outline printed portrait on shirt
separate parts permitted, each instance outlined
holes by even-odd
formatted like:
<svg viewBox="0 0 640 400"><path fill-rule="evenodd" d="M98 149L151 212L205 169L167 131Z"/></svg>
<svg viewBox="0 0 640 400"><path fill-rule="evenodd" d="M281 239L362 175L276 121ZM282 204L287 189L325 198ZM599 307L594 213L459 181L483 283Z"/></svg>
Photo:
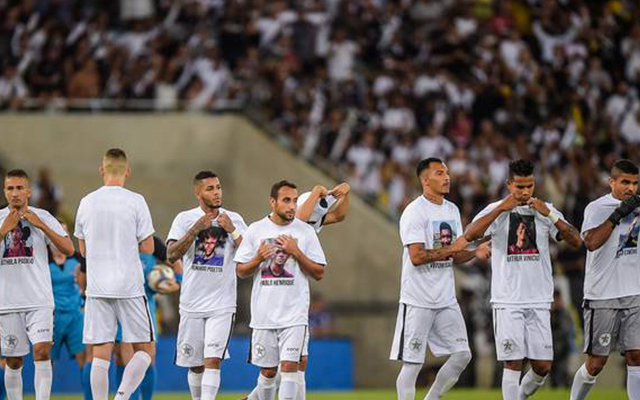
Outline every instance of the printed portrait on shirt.
<svg viewBox="0 0 640 400"><path fill-rule="evenodd" d="M539 254L539 251L537 247L536 228L535 217L531 215L523 215L516 213L511 213L509 217L508 253L508 255L519 254Z"/></svg>
<svg viewBox="0 0 640 400"><path fill-rule="evenodd" d="M437 249L444 248L451 246L457 238L457 233L455 229L457 225L455 221L451 220L445 221L434 221L432 226L433 228L433 249Z"/></svg>
<svg viewBox="0 0 640 400"><path fill-rule="evenodd" d="M17 226L6 235L4 239L4 251L3 256L4 258L23 257L33 257L33 246L32 229L26 222L20 221Z"/></svg>
<svg viewBox="0 0 640 400"><path fill-rule="evenodd" d="M264 240L265 243L275 245L276 249L275 254L267 260L263 261L260 267L262 278L293 278L293 265L295 261L291 256L278 246L275 239L270 238Z"/></svg>
<svg viewBox="0 0 640 400"><path fill-rule="evenodd" d="M622 255L637 254L638 240L640 229L640 214L634 212L623 219L621 226L622 230L619 239L619 243L616 258Z"/></svg>
<svg viewBox="0 0 640 400"><path fill-rule="evenodd" d="M193 263L197 265L223 266L224 262L224 256L228 233L222 227L211 227L198 234L195 246L195 254Z"/></svg>

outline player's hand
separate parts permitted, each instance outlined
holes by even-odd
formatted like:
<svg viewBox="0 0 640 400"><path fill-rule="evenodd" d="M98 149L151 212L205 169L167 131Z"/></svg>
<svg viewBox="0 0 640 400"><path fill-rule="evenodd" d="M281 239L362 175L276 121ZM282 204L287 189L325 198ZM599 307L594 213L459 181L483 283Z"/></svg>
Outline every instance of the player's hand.
<svg viewBox="0 0 640 400"><path fill-rule="evenodd" d="M258 250L258 256L261 262L262 261L263 261L270 258L275 255L276 247L275 245L267 243L268 242L262 242Z"/></svg>
<svg viewBox="0 0 640 400"><path fill-rule="evenodd" d="M196 233L198 233L211 227L212 226L212 222L214 219L213 215L211 213L207 213L200 218L198 220L194 225L194 230L195 228Z"/></svg>
<svg viewBox="0 0 640 400"><path fill-rule="evenodd" d="M546 217L550 214L550 211L546 204L541 200L533 197L531 197L527 203L529 207L535 210L541 214Z"/></svg>
<svg viewBox="0 0 640 400"><path fill-rule="evenodd" d="M158 288L157 292L161 294L168 294L176 292L180 289L180 285L173 279L169 280L163 281L161 286L159 287Z"/></svg>
<svg viewBox="0 0 640 400"><path fill-rule="evenodd" d="M18 211L13 208L9 213L5 220L0 228L0 234L4 237L12 230L17 226L20 220L20 215Z"/></svg>
<svg viewBox="0 0 640 400"><path fill-rule="evenodd" d="M319 197L321 197L325 196L330 193L329 192L324 186L320 185L317 185L313 188L312 193L315 195Z"/></svg>
<svg viewBox="0 0 640 400"><path fill-rule="evenodd" d="M27 209L24 213L22 217L26 220L33 226L39 229L41 229L45 228L45 225L39 217L33 212L29 209Z"/></svg>
<svg viewBox="0 0 640 400"><path fill-rule="evenodd" d="M289 254L293 254L298 251L297 241L293 236L287 235L280 235L276 240L276 242L285 252Z"/></svg>
<svg viewBox="0 0 640 400"><path fill-rule="evenodd" d="M228 214L221 212L218 217L217 221L220 227L221 227L226 231L230 233L234 231L236 229Z"/></svg>
<svg viewBox="0 0 640 400"><path fill-rule="evenodd" d="M491 241L487 241L487 242L481 244L476 248L475 253L476 258L482 260L488 260L491 256Z"/></svg>
<svg viewBox="0 0 640 400"><path fill-rule="evenodd" d="M609 217L608 220L613 223L614 226L619 224L622 219L623 219L640 206L640 195L634 195L629 198L621 202L620 204Z"/></svg>
<svg viewBox="0 0 640 400"><path fill-rule="evenodd" d="M350 186L349 184L345 182L338 185L332 189L329 193L330 194L337 198L339 198L346 195L350 193Z"/></svg>
<svg viewBox="0 0 640 400"><path fill-rule="evenodd" d="M512 210L520 204L513 194L510 194L502 200L498 207L500 208L502 212L507 212Z"/></svg>
<svg viewBox="0 0 640 400"><path fill-rule="evenodd" d="M446 248L454 252L461 251L465 249L468 245L469 243L464 236L465 235L462 235L450 246Z"/></svg>

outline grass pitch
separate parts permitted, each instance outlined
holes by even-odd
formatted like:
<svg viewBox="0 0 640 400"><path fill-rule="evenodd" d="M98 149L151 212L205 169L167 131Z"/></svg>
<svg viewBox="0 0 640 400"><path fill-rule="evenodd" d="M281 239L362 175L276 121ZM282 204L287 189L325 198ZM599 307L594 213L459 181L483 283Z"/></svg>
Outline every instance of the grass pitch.
<svg viewBox="0 0 640 400"><path fill-rule="evenodd" d="M392 400L396 399L395 391L377 390L373 391L338 392L326 393L307 393L307 400ZM498 400L502 399L501 393L496 390L453 390L443 397L443 400ZM620 390L594 390L589 395L588 400L627 400L626 391ZM535 400L567 400L569 397L569 391L565 390L541 390L530 399ZM186 393L182 394L169 394L161 393L154 396L154 400L190 400L190 396ZM52 395L51 400L82 400L82 396L70 395ZM222 393L217 396L216 400L236 400L240 398L241 393L236 394ZM424 398L425 392L420 390L416 395L416 400L420 400ZM27 396L27 400L33 400L33 396Z"/></svg>

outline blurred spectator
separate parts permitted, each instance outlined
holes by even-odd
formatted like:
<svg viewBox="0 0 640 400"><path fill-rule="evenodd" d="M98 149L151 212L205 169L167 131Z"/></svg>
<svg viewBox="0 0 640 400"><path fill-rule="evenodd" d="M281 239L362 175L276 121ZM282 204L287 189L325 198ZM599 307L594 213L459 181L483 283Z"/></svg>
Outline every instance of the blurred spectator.
<svg viewBox="0 0 640 400"><path fill-rule="evenodd" d="M39 170L37 179L32 185L32 194L30 200L34 206L48 211L53 215L58 215L59 207L62 197L62 189L52 181L49 169L45 167L43 167Z"/></svg>
<svg viewBox="0 0 640 400"><path fill-rule="evenodd" d="M311 300L309 311L309 328L311 337L315 338L331 336L335 333L332 320L332 316L328 310L325 302L321 295L317 294L313 294Z"/></svg>
<svg viewBox="0 0 640 400"><path fill-rule="evenodd" d="M555 388L560 387L570 387L572 379L569 373L569 361L575 336L575 328L571 317L563 302L560 292L556 289L554 292L554 300L551 311L551 323L553 338L553 342L554 362L550 377L551 386Z"/></svg>

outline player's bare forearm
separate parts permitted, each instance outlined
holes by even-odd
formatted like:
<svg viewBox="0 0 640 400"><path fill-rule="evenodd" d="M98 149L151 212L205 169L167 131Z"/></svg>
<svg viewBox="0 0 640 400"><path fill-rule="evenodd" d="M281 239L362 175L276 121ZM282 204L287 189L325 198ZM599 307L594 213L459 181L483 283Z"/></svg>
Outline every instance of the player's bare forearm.
<svg viewBox="0 0 640 400"><path fill-rule="evenodd" d="M175 262L183 257L189 249L197 237L197 233L194 228L191 228L183 237L176 241L171 241L167 249L167 257L170 262Z"/></svg>
<svg viewBox="0 0 640 400"><path fill-rule="evenodd" d="M308 258L301 250L297 249L291 254L297 261L303 271L317 281L319 281L323 278L325 269L324 265L316 263L309 258Z"/></svg>
<svg viewBox="0 0 640 400"><path fill-rule="evenodd" d="M315 191L312 192L305 202L297 209L296 213L296 217L302 221L307 223L313 212L314 206L319 197Z"/></svg>
<svg viewBox="0 0 640 400"><path fill-rule="evenodd" d="M584 242L585 246L589 251L593 251L599 249L609 238L614 230L614 226L612 222L607 220L599 226L588 231L584 235Z"/></svg>
<svg viewBox="0 0 640 400"><path fill-rule="evenodd" d="M330 213L325 217L324 225L328 225L341 222L345 220L349 210L350 202L350 198L349 194L347 194L339 199L336 208Z"/></svg>
<svg viewBox="0 0 640 400"><path fill-rule="evenodd" d="M424 248L412 251L410 246L410 257L411 261L414 266L421 266L425 264L440 261L444 261L454 256L458 251L447 248L439 249L426 249Z"/></svg>
<svg viewBox="0 0 640 400"><path fill-rule="evenodd" d="M492 211L486 215L471 223L467 228L464 234L465 239L470 242L483 238L487 230L491 225L496 218L503 212L500 208L497 208Z"/></svg>
<svg viewBox="0 0 640 400"><path fill-rule="evenodd" d="M475 250L462 250L460 251L459 251L453 255L453 262L456 264L462 264L467 262L475 258Z"/></svg>
<svg viewBox="0 0 640 400"><path fill-rule="evenodd" d="M253 257L253 259L246 263L237 263L236 270L238 278L244 279L254 275L258 268L258 267L263 260L259 256Z"/></svg>
<svg viewBox="0 0 640 400"><path fill-rule="evenodd" d="M573 248L578 249L582 246L582 240L579 231L573 226L565 221L561 220L557 220L556 226L559 231L560 238Z"/></svg>
<svg viewBox="0 0 640 400"><path fill-rule="evenodd" d="M71 256L75 253L75 249L72 240L67 236L63 236L51 230L48 226L44 225L42 228L42 230L56 248L66 256Z"/></svg>
<svg viewBox="0 0 640 400"><path fill-rule="evenodd" d="M153 236L150 236L139 242L138 248L140 253L150 254L154 254L153 253L155 249L155 245L153 240Z"/></svg>

